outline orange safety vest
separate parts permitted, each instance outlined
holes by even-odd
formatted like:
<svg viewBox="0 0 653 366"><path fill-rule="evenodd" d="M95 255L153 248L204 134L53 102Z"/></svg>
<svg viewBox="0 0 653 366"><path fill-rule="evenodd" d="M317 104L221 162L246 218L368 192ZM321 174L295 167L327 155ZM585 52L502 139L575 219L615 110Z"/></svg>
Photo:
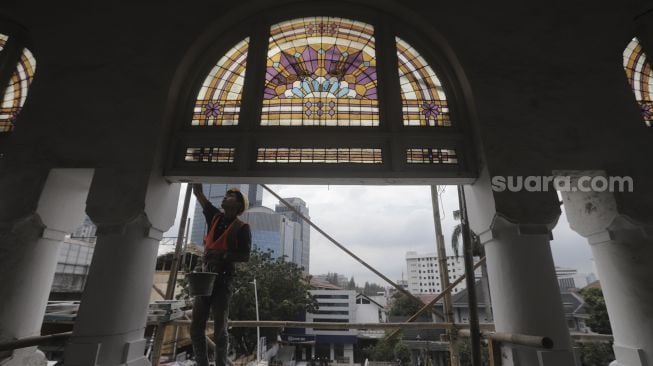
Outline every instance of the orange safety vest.
<svg viewBox="0 0 653 366"><path fill-rule="evenodd" d="M237 237L238 231L246 223L236 218L234 220L218 238L214 240L215 234L218 224L223 217L223 215L216 214L213 218L210 229L206 236L204 237L205 251L213 250L218 251L226 251L229 249L234 249L238 246Z"/></svg>

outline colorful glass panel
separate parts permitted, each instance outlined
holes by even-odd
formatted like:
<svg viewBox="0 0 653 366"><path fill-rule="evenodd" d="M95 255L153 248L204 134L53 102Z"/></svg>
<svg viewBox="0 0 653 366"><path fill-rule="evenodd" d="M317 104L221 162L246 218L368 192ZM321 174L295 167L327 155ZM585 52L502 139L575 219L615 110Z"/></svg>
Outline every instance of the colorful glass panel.
<svg viewBox="0 0 653 366"><path fill-rule="evenodd" d="M428 148L412 148L406 150L407 159L406 159L407 163L414 164L456 164L459 162L455 151L450 149Z"/></svg>
<svg viewBox="0 0 653 366"><path fill-rule="evenodd" d="M259 148L257 155L257 163L337 163L364 164L378 164L382 163L382 153L381 149L371 148L280 148Z"/></svg>
<svg viewBox="0 0 653 366"><path fill-rule="evenodd" d="M396 37L397 54L402 103L403 120L405 126L452 126L447 101L441 82L423 57L411 46L400 38Z"/></svg>
<svg viewBox="0 0 653 366"><path fill-rule="evenodd" d="M16 67L10 78L9 83L5 91L4 97L0 106L0 132L7 132L12 131L17 117L26 100L29 87L33 79L35 70L36 62L31 52L26 48L24 48Z"/></svg>
<svg viewBox="0 0 653 366"><path fill-rule="evenodd" d="M261 125L268 126L378 126L378 112L377 79L374 30L372 26L361 22L332 17L309 17L283 22L272 26L268 49L268 54Z"/></svg>
<svg viewBox="0 0 653 366"><path fill-rule="evenodd" d="M191 126L225 126L238 125L246 65L249 42L249 38L245 38L220 58L205 80L198 94L193 111Z"/></svg>
<svg viewBox="0 0 653 366"><path fill-rule="evenodd" d="M629 82L633 90L645 123L649 127L653 127L653 72L650 61L648 62L641 46L636 38L633 38L624 51L623 55L624 63L624 68Z"/></svg>
<svg viewBox="0 0 653 366"><path fill-rule="evenodd" d="M234 157L235 149L227 147L191 147L186 149L185 160L187 162L200 162L223 163L234 163Z"/></svg>

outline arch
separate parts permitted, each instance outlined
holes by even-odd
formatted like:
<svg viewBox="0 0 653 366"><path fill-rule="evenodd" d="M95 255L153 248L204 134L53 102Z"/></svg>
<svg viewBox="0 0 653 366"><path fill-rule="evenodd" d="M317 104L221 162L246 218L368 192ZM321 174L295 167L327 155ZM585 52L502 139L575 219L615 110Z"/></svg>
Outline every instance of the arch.
<svg viewBox="0 0 653 366"><path fill-rule="evenodd" d="M623 65L628 81L631 86L645 123L649 127L653 127L653 70L637 38L633 38L626 47L623 53Z"/></svg>
<svg viewBox="0 0 653 366"><path fill-rule="evenodd" d="M16 120L26 100L28 91L34 77L36 65L35 57L27 47L20 32L15 30L16 27L5 27L8 31L3 31L2 22L0 22L0 133L10 132L14 129Z"/></svg>
<svg viewBox="0 0 653 366"><path fill-rule="evenodd" d="M191 119L180 104L174 114L173 144L164 174L174 181L189 175L253 178L259 181L274 182L276 177L295 177L294 181L309 182L326 174L340 182L373 183L409 183L428 182L435 178L471 182L476 176L466 98L466 83L458 83L459 71L443 54L416 45L432 42L427 35L421 42L412 43L414 38L394 30L406 26L378 8L356 17L356 7L348 7L346 11L333 12L333 3L324 8L312 5L296 6L290 14L272 10L241 15L239 28L212 34L212 41L205 35L194 48L195 62L206 64L209 54L222 61L229 54L237 54L246 59L237 73L244 78L233 95L241 112L238 117L220 120L218 115L225 112L224 105L209 102L205 96L211 85L234 85L228 80L209 80L219 75L215 60L209 73L184 78L188 80L204 80L199 91L187 82L185 88L191 96L195 90ZM442 70L443 81L439 78L431 64ZM212 89L213 95L230 93L226 90ZM444 96L452 90L453 104ZM236 51L246 44L247 51ZM195 68L207 70L207 65Z"/></svg>

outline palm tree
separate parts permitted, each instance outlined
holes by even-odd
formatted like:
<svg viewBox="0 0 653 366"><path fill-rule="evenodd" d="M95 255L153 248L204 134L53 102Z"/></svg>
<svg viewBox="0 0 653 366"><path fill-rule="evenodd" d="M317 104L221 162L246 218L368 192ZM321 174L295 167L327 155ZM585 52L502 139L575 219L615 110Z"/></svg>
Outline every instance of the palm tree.
<svg viewBox="0 0 653 366"><path fill-rule="evenodd" d="M485 308L485 312L488 322L492 322L493 320L490 296L486 262L481 265L481 284L484 297L486 299ZM459 222L454 228L451 239L451 243L454 254L456 258L460 257L462 232L462 223ZM479 236L470 229L470 237L472 245L472 256L484 257L485 253L483 245L481 244ZM461 220L460 210L453 210L453 216L454 220Z"/></svg>

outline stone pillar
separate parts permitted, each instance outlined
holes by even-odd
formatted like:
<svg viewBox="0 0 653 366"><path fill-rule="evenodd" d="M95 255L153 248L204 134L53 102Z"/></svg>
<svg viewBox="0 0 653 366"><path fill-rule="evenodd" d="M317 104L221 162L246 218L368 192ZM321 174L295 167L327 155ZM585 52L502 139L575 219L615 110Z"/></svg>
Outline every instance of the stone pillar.
<svg viewBox="0 0 653 366"><path fill-rule="evenodd" d="M65 236L83 221L84 203L92 177L93 171L82 169L53 169L48 174L42 191L38 196L35 212L13 220L1 221L0 226L0 297L0 342L40 335L43 318L56 268L59 248ZM45 364L44 355L33 346L1 354L2 366L31 364ZM3 194L21 196L23 189L30 182L22 182L14 192L9 192L4 185ZM11 197L5 196L2 204L11 203ZM23 197L23 206L32 197ZM15 183L21 183L19 178Z"/></svg>
<svg viewBox="0 0 653 366"><path fill-rule="evenodd" d="M550 247L551 230L555 225L559 212L554 192L550 195L532 192L491 192L488 174L484 173L483 177L474 185L465 188L470 224L473 231L478 234L485 249L496 331L550 337L554 343L554 349L544 350L512 344L502 343L502 366L571 366L576 364L568 329L566 325L562 303Z"/></svg>
<svg viewBox="0 0 653 366"><path fill-rule="evenodd" d="M87 213L98 227L96 245L88 278L72 337L65 350L65 363L72 366L79 365L150 365L145 355L145 344L144 333L158 247L163 234L173 224L179 195L179 184L167 184L157 173L111 170L105 169L97 171L92 183L87 206Z"/></svg>
<svg viewBox="0 0 653 366"><path fill-rule="evenodd" d="M650 311L653 299L653 222L640 222L622 213L612 192L562 192L565 211L572 229L587 238L592 250L608 312L614 338L614 350L618 365L627 366L653 366L653 316ZM579 175L606 175L602 172L585 172ZM566 172L560 175L574 176L574 173Z"/></svg>

